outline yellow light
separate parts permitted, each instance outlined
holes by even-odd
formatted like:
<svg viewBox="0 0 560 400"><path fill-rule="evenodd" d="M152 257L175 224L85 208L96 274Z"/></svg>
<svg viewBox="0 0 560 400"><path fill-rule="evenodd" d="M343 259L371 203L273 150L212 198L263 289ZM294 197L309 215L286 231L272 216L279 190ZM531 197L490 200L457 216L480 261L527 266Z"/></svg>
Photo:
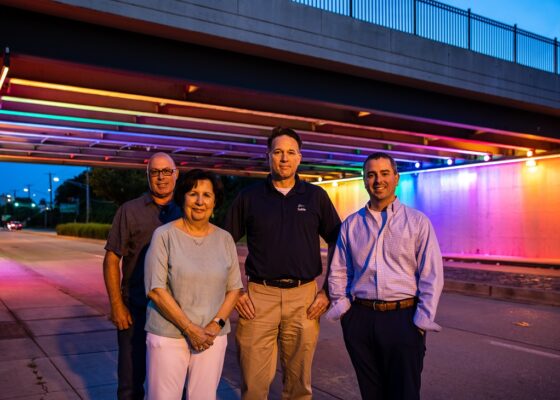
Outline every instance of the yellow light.
<svg viewBox="0 0 560 400"><path fill-rule="evenodd" d="M536 164L536 160L532 159L530 159L526 161L526 166L530 168L536 167L537 163Z"/></svg>
<svg viewBox="0 0 560 400"><path fill-rule="evenodd" d="M54 101L31 99L9 96L2 96L1 100L5 102L9 102L47 106L52 107L64 108L89 111L109 113L125 115L149 117L161 119L196 122L202 122L221 123L224 121L197 118L174 115L145 112L140 111L105 107L87 105ZM232 122L227 122L227 125L239 127L255 127L263 129L267 128L266 126L254 125Z"/></svg>
<svg viewBox="0 0 560 400"><path fill-rule="evenodd" d="M5 66L3 66L1 71L0 78L0 91L2 87L9 71L9 67Z"/></svg>
<svg viewBox="0 0 560 400"><path fill-rule="evenodd" d="M338 187L338 182L337 181L333 181L332 184L333 187Z"/></svg>
<svg viewBox="0 0 560 400"><path fill-rule="evenodd" d="M157 104L185 106L186 107L192 107L222 111L270 117L285 118L290 118L296 120L308 122L316 121L315 119L304 117L296 117L285 114L257 111L246 109L185 101L151 96L140 95L81 87L28 80L16 78L10 78L10 84L56 90L69 92L86 94L147 102L152 102ZM258 125L251 125L258 128Z"/></svg>
<svg viewBox="0 0 560 400"><path fill-rule="evenodd" d="M532 150L528 150L526 155L528 156L526 157L531 157L535 154L534 153Z"/></svg>

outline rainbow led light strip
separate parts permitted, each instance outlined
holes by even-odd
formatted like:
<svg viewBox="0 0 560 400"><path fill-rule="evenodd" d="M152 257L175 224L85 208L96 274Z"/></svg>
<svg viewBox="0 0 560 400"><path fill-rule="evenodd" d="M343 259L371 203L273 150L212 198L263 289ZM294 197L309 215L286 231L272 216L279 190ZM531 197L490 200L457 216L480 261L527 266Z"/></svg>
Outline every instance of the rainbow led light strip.
<svg viewBox="0 0 560 400"><path fill-rule="evenodd" d="M71 109L85 111L90 111L104 113L108 113L138 117L146 117L158 119L174 120L188 122L207 123L237 127L255 129L269 130L270 126L239 123L233 122L189 117L140 111L122 109L79 104L54 101L31 99L9 96L1 96L0 101L7 102L45 106L50 107ZM409 157L414 155L414 153L394 150L390 154L401 155L398 161L410 163L414 163L416 161L401 156ZM422 154L422 158L433 159L447 159L450 157L426 154ZM355 150L355 146L327 143L328 146ZM326 133L313 132L313 136L326 137L332 137L337 135L325 134ZM463 151L461 149L460 153L479 155L487 153L476 152L467 150ZM258 136L237 134L238 137L260 138ZM368 149L368 151L379 151L374 149ZM231 136L237 136L233 134L227 134Z"/></svg>
<svg viewBox="0 0 560 400"><path fill-rule="evenodd" d="M428 169L399 172L399 175L412 175L416 174L451 170L471 168L485 167L493 165L516 163L531 161L535 162L540 160L560 158L560 154L548 154L550 155L545 155L533 157L527 157L486 162L456 165L445 167L441 167ZM351 178L347 178L332 180L317 182L313 182L317 184L336 183L362 180L364 177L353 177Z"/></svg>
<svg viewBox="0 0 560 400"><path fill-rule="evenodd" d="M424 133L420 134L415 132L370 126L331 120L320 120L312 118L271 112L267 112L231 107L214 105L164 98L95 89L27 80L16 78L10 78L10 84L78 93L132 100L148 102L159 104L170 104L187 107L191 107L244 114L281 119L286 119L305 122L318 126L327 124L342 127L373 131L378 132L420 136L426 138L430 138L441 139L441 137ZM416 147L452 152L460 154L466 154L480 156L485 156L486 152L467 150L450 147L445 147L415 144ZM368 138L368 141L393 145L407 145L404 143L388 140ZM299 130L304 133L326 137L337 136L313 131L307 131ZM500 147L527 151L527 147L506 145L500 145ZM253 128L262 128L264 126L244 124ZM270 125L263 128L269 129Z"/></svg>

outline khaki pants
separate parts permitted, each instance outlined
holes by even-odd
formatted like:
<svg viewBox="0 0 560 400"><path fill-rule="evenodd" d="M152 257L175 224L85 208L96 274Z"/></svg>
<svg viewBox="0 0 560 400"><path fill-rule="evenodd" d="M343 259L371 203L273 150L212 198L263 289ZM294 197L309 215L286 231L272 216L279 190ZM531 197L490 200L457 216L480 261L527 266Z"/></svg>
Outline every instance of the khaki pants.
<svg viewBox="0 0 560 400"><path fill-rule="evenodd" d="M256 316L253 320L239 319L236 336L242 373L242 400L262 400L267 399L269 387L276 373L277 356L279 350L283 373L283 386L282 399L311 399L311 370L313 357L319 334L319 321L307 319L306 311L314 300L317 290L316 282L312 282L293 289L282 289L249 282L248 292L256 310Z"/></svg>

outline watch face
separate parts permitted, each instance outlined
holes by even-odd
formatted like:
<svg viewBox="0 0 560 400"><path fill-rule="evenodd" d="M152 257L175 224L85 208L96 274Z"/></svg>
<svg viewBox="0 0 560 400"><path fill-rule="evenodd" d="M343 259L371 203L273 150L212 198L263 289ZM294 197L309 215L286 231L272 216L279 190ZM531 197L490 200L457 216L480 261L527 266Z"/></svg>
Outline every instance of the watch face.
<svg viewBox="0 0 560 400"><path fill-rule="evenodd" d="M217 323L222 329L225 325L225 321L224 320L220 318L217 318L213 321L217 322Z"/></svg>

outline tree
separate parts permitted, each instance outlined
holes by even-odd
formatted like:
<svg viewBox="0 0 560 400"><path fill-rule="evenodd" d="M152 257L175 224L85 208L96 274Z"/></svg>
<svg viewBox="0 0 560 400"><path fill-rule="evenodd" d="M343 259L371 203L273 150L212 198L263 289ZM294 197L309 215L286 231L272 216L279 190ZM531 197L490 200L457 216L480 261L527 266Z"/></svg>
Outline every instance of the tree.
<svg viewBox="0 0 560 400"><path fill-rule="evenodd" d="M254 178L234 176L223 176L222 174L221 178L224 188L224 200L222 206L218 209L214 209L214 217L212 221L218 226L222 226L224 218L232 203L238 194L243 188L259 182L263 178Z"/></svg>
<svg viewBox="0 0 560 400"><path fill-rule="evenodd" d="M143 193L148 191L148 184L145 170L94 168L90 176L90 185L96 197L111 201L119 206L125 202L139 196Z"/></svg>

